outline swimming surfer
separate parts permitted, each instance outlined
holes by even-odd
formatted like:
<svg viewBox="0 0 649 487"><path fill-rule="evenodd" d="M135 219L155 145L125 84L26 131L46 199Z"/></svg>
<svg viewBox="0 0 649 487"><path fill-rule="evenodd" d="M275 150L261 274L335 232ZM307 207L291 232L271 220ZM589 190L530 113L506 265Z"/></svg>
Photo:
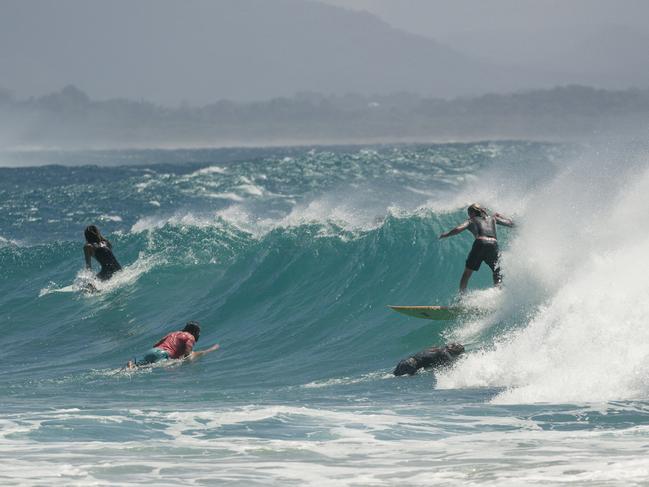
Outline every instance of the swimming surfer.
<svg viewBox="0 0 649 487"><path fill-rule="evenodd" d="M502 276L499 264L499 252L496 231L496 225L501 225L509 227L514 227L513 221L496 212L490 216L487 210L477 203L474 203L467 208L468 219L453 229L440 235L440 239L456 235L467 229L474 235L475 239L471 250L466 261L466 266L460 282L460 293L465 292L469 279L474 271L478 271L483 261L492 269L494 285L499 285L502 281Z"/></svg>
<svg viewBox="0 0 649 487"><path fill-rule="evenodd" d="M193 348L200 335L200 324L196 321L188 321L182 331L172 332L166 335L153 346L140 360L134 359L127 363L127 368L132 369L138 366L154 363L165 360L186 358L192 360L206 354L219 349L220 345L216 344L205 350L199 351L194 351Z"/></svg>
<svg viewBox="0 0 649 487"><path fill-rule="evenodd" d="M112 244L103 236L95 225L89 225L84 231L86 242L84 246L84 253L87 270L92 268L91 261L93 256L99 262L101 269L97 276L100 280L104 281L110 279L116 271L121 270L121 266L115 257L112 251Z"/></svg>
<svg viewBox="0 0 649 487"><path fill-rule="evenodd" d="M419 352L412 356L399 362L393 372L394 376L413 375L421 368L442 368L447 367L456 361L461 354L465 351L464 346L458 343L452 343L441 347L431 347Z"/></svg>

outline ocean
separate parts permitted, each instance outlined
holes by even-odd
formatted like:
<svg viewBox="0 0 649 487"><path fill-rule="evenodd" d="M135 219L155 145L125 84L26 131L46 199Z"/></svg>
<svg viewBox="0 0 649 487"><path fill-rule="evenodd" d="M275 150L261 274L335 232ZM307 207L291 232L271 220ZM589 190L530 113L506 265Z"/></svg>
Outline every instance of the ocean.
<svg viewBox="0 0 649 487"><path fill-rule="evenodd" d="M649 326L645 309L649 310L649 226L643 224L649 191L649 152L636 147L489 141L477 143L161 151L33 152L0 157L0 176L0 392L0 484L4 486L44 485L413 486L446 485L646 485L649 477ZM498 227L505 285L494 289L486 265L473 276L463 303L474 311L454 321L436 322L400 316L386 306L457 303L457 287L473 237L468 232L440 241L437 235L464 221L467 205L475 201L515 219L516 228ZM123 365L190 319L202 322L198 350L219 342L222 349L198 359L128 371ZM81 291L94 275L83 268L83 228L95 223L110 240L124 269L92 295ZM390 374L398 361L422 349L453 341L463 343L467 351L452 368L399 378Z"/></svg>

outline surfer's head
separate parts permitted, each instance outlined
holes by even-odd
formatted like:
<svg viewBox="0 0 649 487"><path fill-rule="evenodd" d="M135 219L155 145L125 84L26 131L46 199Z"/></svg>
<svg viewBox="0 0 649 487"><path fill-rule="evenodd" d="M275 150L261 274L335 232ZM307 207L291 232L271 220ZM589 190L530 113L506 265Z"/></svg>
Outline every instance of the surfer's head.
<svg viewBox="0 0 649 487"><path fill-rule="evenodd" d="M464 346L458 343L451 343L446 346L446 350L452 355L454 356L458 356L462 354L465 350Z"/></svg>
<svg viewBox="0 0 649 487"><path fill-rule="evenodd" d="M90 225L85 228L84 233L85 238L88 243L101 243L104 239L99 230L97 226L93 225Z"/></svg>
<svg viewBox="0 0 649 487"><path fill-rule="evenodd" d="M487 216L487 212L481 205L477 203L472 203L467 209L467 213L470 218L480 216Z"/></svg>
<svg viewBox="0 0 649 487"><path fill-rule="evenodd" d="M200 334L200 327L199 322L195 321L188 321L185 326L183 330L185 332L187 332L194 336L195 340L198 341Z"/></svg>

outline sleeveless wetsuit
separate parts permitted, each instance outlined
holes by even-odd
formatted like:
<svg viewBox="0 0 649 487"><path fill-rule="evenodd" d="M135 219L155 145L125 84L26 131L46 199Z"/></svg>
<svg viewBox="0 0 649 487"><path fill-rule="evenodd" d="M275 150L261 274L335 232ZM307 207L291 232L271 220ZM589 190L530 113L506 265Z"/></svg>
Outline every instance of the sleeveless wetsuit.
<svg viewBox="0 0 649 487"><path fill-rule="evenodd" d="M482 262L485 262L497 276L500 281L500 270L498 262L498 256L499 252L496 233L496 219L492 216L486 217L474 217L470 219L468 230L475 236L475 240L466 261L466 267L474 271L478 271Z"/></svg>
<svg viewBox="0 0 649 487"><path fill-rule="evenodd" d="M97 276L100 280L109 280L116 271L121 270L121 266L115 257L109 245L104 242L96 243L91 244L94 251L94 256L101 266L101 269Z"/></svg>

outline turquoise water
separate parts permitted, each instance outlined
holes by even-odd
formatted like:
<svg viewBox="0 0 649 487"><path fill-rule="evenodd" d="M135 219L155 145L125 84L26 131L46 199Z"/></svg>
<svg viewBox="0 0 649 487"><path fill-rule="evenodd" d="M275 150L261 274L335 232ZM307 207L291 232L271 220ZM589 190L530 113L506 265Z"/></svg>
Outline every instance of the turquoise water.
<svg viewBox="0 0 649 487"><path fill-rule="evenodd" d="M0 377L0 482L4 485L377 485L642 485L649 474L646 446L649 441L649 329L645 321L649 284L645 252L649 231L641 225L649 187L646 159L639 151L600 152L586 148L523 142L487 142L471 144L319 148L30 154L33 163L72 164L0 169L0 321L3 355ZM463 220L466 204L475 200L515 218L519 227L500 231L506 285L501 291L490 288L490 273L484 268L474 276L466 300L478 313L444 324L403 317L385 305L452 303L471 241L469 234L439 241L436 236ZM222 349L195 361L126 372L124 363L191 318L204 324L198 349L220 342ZM83 227L94 222L110 239L124 270L92 296L79 291L92 276L83 270ZM451 370L395 379L390 373L397 361L423 348L452 340L464 342L469 353Z"/></svg>

